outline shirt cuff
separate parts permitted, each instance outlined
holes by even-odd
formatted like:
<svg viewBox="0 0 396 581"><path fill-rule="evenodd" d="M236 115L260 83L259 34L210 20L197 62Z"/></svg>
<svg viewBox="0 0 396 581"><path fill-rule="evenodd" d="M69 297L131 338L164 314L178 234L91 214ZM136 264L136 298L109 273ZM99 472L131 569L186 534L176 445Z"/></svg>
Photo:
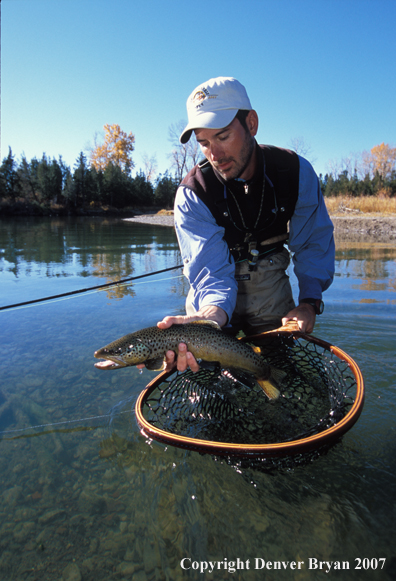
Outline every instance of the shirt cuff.
<svg viewBox="0 0 396 581"><path fill-rule="evenodd" d="M303 299L309 298L316 299L322 299L323 283L318 279L313 278L306 275L300 275L299 280L299 302Z"/></svg>

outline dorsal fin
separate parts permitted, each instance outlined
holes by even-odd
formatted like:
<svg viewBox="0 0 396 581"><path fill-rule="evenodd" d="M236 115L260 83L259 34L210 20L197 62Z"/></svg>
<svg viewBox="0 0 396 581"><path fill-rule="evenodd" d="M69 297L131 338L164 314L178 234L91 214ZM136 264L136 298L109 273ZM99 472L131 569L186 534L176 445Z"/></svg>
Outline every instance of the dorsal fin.
<svg viewBox="0 0 396 581"><path fill-rule="evenodd" d="M191 324L203 324L208 325L218 330L221 330L221 328L217 322L209 320L195 320L197 321L192 321Z"/></svg>

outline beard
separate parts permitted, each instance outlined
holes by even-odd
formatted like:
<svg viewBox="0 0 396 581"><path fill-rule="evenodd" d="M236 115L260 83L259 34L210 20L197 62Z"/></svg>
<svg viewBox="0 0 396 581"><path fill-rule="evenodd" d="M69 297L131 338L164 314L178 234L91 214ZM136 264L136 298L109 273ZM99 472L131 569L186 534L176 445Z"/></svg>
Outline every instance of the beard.
<svg viewBox="0 0 396 581"><path fill-rule="evenodd" d="M220 159L216 164L211 164L225 181L231 181L240 177L246 170L250 162L255 150L255 141L247 131L246 138L241 149L240 154L236 160L234 157L224 158ZM222 171L218 166L220 166L229 162L233 162L233 164L229 170Z"/></svg>

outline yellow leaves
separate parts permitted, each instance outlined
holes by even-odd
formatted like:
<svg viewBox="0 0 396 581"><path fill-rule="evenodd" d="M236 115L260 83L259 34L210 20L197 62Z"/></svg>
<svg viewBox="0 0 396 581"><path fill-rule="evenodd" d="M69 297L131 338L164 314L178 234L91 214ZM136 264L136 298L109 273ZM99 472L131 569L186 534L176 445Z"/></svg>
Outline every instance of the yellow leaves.
<svg viewBox="0 0 396 581"><path fill-rule="evenodd" d="M120 126L116 124L104 124L105 138L104 143L95 147L91 152L90 160L92 165L98 170L104 170L108 163L110 162L124 170L132 168L134 165L132 161L131 155L134 149L135 137L132 132L128 134L121 130Z"/></svg>
<svg viewBox="0 0 396 581"><path fill-rule="evenodd" d="M391 173L392 169L394 169L396 161L396 148L392 148L387 144L383 143L376 146L371 149L371 152L373 160L373 166L374 172L377 171L384 179Z"/></svg>
<svg viewBox="0 0 396 581"><path fill-rule="evenodd" d="M377 173L384 179L388 178L396 167L396 148L393 148L383 142L379 145L373 147L370 151L370 153L366 152L363 153L363 160L366 168L374 175Z"/></svg>

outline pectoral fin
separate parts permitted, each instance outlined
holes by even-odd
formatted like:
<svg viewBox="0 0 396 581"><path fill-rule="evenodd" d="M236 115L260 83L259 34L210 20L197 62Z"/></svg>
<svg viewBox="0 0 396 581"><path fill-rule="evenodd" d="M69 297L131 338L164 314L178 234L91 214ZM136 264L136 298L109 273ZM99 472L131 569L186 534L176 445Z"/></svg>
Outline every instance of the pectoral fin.
<svg viewBox="0 0 396 581"><path fill-rule="evenodd" d="M160 358L146 360L144 364L145 364L145 366L148 370L152 370L159 371L164 369L165 365L164 359L162 357L158 357Z"/></svg>

